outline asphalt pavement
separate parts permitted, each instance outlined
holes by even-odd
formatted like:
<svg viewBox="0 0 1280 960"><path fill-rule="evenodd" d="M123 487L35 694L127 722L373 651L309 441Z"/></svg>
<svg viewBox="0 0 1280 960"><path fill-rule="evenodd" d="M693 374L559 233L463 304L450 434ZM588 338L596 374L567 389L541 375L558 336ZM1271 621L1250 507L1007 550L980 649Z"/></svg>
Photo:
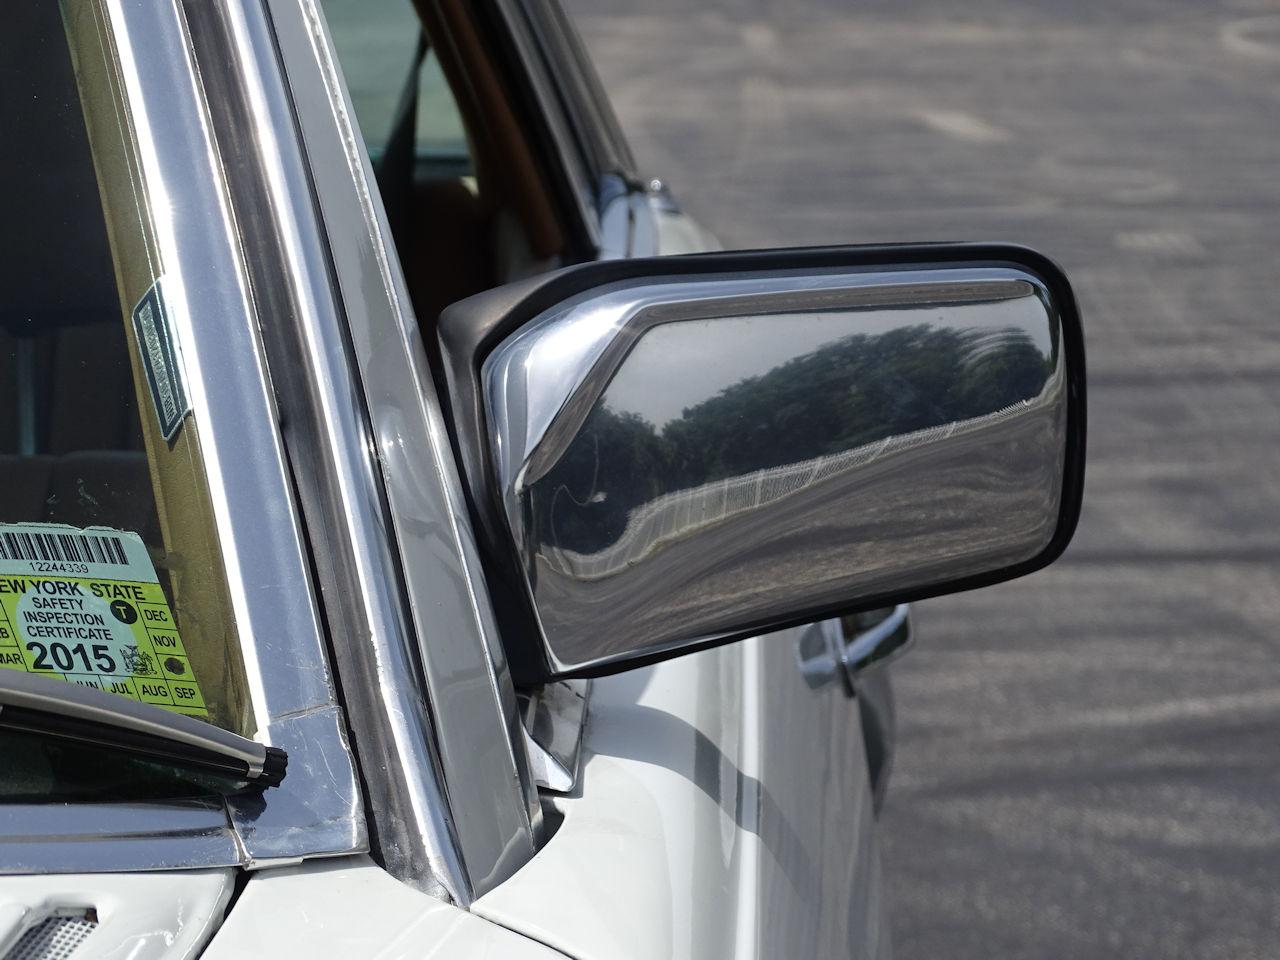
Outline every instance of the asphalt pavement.
<svg viewBox="0 0 1280 960"><path fill-rule="evenodd" d="M1090 426L1086 508L1074 545L1054 567L1018 582L917 605L919 646L895 668L902 737L881 840L898 958L1280 958L1280 240L1280 2L1257 0L972 0L968 3L829 0L569 0L646 174L666 180L686 207L731 246L958 239L1015 241L1038 247L1066 267L1082 307L1088 344Z"/></svg>

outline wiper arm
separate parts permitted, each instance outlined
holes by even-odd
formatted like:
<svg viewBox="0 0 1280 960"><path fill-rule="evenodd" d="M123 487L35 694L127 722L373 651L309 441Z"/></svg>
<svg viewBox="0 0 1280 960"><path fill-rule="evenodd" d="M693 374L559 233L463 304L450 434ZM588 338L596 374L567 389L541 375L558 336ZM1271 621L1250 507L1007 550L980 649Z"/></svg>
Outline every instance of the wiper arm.
<svg viewBox="0 0 1280 960"><path fill-rule="evenodd" d="M216 774L261 787L279 786L286 773L287 756L284 750L259 743L189 717L148 704L65 681L9 669L0 669L0 727L106 747L142 756L177 767Z"/></svg>

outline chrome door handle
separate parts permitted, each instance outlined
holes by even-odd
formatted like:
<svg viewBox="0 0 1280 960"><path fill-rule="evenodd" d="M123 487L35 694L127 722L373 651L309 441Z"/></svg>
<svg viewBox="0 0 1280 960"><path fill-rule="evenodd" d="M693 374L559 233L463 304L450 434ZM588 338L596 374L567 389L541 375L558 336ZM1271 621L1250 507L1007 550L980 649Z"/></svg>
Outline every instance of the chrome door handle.
<svg viewBox="0 0 1280 960"><path fill-rule="evenodd" d="M857 617L827 620L812 624L801 633L797 650L798 665L806 683L813 689L821 688L839 678L848 694L854 697L856 680L868 671L885 664L906 650L911 644L913 636L909 614L909 604L899 604L864 630L852 632L849 625L856 624Z"/></svg>
<svg viewBox="0 0 1280 960"><path fill-rule="evenodd" d="M909 604L898 604L884 619L867 629L849 637L842 624L839 657L849 683L861 673L874 667L884 665L908 649L913 639L909 613Z"/></svg>

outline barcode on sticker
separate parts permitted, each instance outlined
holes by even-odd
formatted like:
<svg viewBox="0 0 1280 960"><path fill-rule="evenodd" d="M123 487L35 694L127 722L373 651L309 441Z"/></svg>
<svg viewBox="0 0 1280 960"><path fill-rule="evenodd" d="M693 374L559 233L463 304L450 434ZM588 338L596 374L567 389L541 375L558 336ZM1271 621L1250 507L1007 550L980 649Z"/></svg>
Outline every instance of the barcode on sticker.
<svg viewBox="0 0 1280 960"><path fill-rule="evenodd" d="M114 536L90 534L19 532L0 533L0 560L55 561L125 565L129 562L121 540Z"/></svg>

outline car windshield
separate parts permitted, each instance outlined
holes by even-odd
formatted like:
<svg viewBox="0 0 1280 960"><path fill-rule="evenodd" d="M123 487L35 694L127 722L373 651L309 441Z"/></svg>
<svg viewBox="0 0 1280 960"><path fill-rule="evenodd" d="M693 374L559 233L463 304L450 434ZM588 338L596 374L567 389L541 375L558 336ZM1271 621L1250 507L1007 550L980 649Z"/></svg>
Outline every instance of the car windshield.
<svg viewBox="0 0 1280 960"><path fill-rule="evenodd" d="M9 8L0 41L0 108L7 147L0 155L4 204L0 294L0 667L61 678L194 716L239 734L254 728L201 452L199 425L191 412L183 372L183 347L172 321L154 231L156 215L138 187L136 149L96 3L66 0L62 3L24 2ZM0 797L66 799L92 780L109 796L144 791L135 767L91 762L86 754L24 734L0 733ZM160 771L157 784L173 779Z"/></svg>

